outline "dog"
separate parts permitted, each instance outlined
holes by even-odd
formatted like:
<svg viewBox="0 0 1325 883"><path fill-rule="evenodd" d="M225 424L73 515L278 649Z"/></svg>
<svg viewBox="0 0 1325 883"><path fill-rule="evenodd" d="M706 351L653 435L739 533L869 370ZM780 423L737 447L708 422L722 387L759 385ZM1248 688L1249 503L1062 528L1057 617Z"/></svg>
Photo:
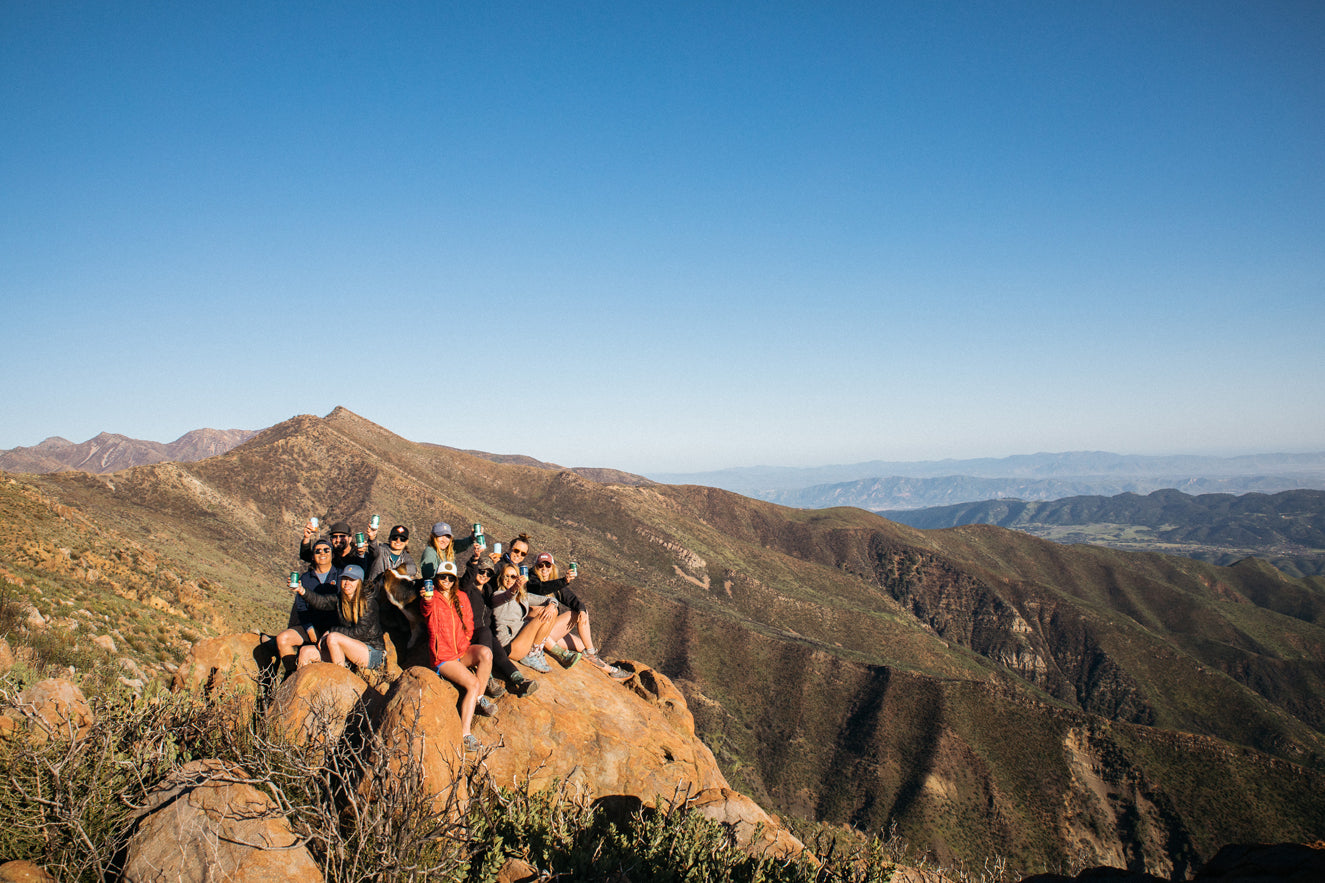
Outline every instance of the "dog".
<svg viewBox="0 0 1325 883"><path fill-rule="evenodd" d="M382 593L391 604L399 610L409 623L410 633L407 647L412 649L424 633L424 619L415 602L419 596L415 581L407 575L405 568L401 566L393 570L386 570L383 575Z"/></svg>

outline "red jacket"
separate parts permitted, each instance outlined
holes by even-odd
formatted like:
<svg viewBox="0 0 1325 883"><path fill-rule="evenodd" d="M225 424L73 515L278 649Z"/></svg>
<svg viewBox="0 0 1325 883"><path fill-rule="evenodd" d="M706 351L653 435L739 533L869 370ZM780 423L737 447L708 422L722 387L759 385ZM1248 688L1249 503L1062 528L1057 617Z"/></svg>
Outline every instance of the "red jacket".
<svg viewBox="0 0 1325 883"><path fill-rule="evenodd" d="M465 653L470 645L474 630L472 607L465 593L457 590L457 597L461 614L458 618L455 609L446 599L444 593L438 591L430 598L420 596L420 606L428 628L429 637L430 667L435 668L445 662L457 659Z"/></svg>

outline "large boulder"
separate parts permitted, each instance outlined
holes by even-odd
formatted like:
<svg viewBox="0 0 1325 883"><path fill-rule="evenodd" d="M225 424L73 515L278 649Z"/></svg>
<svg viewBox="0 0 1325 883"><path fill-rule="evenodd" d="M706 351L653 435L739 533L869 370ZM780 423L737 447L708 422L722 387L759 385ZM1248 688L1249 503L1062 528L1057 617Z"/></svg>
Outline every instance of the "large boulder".
<svg viewBox="0 0 1325 883"><path fill-rule="evenodd" d="M230 881L234 883L258 883L262 881L314 881L324 877L306 848L299 841L269 795L250 785L250 778L243 768L217 760L192 761L175 771L149 798L130 840L123 878L128 883L152 881Z"/></svg>
<svg viewBox="0 0 1325 883"><path fill-rule="evenodd" d="M7 673L12 669L14 662L14 657L11 649L7 641L2 637L0 637L0 677Z"/></svg>
<svg viewBox="0 0 1325 883"><path fill-rule="evenodd" d="M62 678L53 678L37 682L24 689L19 695L17 704L0 716L0 735L23 732L32 739L43 743L48 739L79 740L87 735L93 723L92 711L79 687L70 681Z"/></svg>
<svg viewBox="0 0 1325 883"><path fill-rule="evenodd" d="M0 883L56 883L56 879L41 867L29 861L23 860L13 860L0 864Z"/></svg>
<svg viewBox="0 0 1325 883"><path fill-rule="evenodd" d="M262 688L264 671L275 673L275 642L262 640L258 634L249 632L205 639L196 642L173 676L171 689L177 692L185 690L196 692L223 703L238 724L251 717Z"/></svg>
<svg viewBox="0 0 1325 883"><path fill-rule="evenodd" d="M701 792L689 804L695 810L727 827L738 845L755 854L769 854L778 858L791 859L804 855L805 848L801 841L784 828L779 821L767 813L748 797L725 787Z"/></svg>
<svg viewBox="0 0 1325 883"><path fill-rule="evenodd" d="M459 695L456 688L426 667L414 666L405 670L388 693L377 726L378 737L372 767L379 775L365 779L362 786L368 792L387 792L406 779L407 772L413 770L420 778L425 793L433 795L433 810L440 813L464 798L462 736L457 706Z"/></svg>
<svg viewBox="0 0 1325 883"><path fill-rule="evenodd" d="M274 691L266 716L271 729L281 738L295 745L335 745L341 738L350 722L357 722L365 729L380 710L384 698L362 679L344 667L330 663L316 663L300 667Z"/></svg>
<svg viewBox="0 0 1325 883"><path fill-rule="evenodd" d="M582 789L590 799L616 795L634 795L649 806L682 794L729 787L710 750L687 729L688 710L683 714L665 705L675 701L684 707L684 700L663 675L649 670L655 695L667 695L668 703L659 704L641 697L632 686L624 686L590 664L582 662L567 670L553 663L553 672L539 676L540 690L524 698L503 698L498 719L476 718L473 733L487 745L494 746L484 761L497 785L542 788L562 778Z"/></svg>

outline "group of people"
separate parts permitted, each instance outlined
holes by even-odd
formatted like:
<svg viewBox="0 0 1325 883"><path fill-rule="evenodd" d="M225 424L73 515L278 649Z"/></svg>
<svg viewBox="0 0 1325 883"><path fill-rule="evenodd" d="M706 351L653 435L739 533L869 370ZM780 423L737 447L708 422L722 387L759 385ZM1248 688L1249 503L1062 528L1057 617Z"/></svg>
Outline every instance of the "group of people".
<svg viewBox="0 0 1325 883"><path fill-rule="evenodd" d="M462 736L467 750L482 748L470 731L474 714L497 715L496 699L504 695L527 696L538 689L538 681L522 672L513 661L539 674L551 671L547 656L568 669L583 659L618 680L630 674L602 660L594 644L588 608L569 586L579 574L574 563L564 575L550 553L540 552L529 566L532 545L523 532L502 548L499 543L490 552L481 533L456 539L448 522L436 522L417 564L408 551L410 532L404 524L391 527L386 543L377 542L377 516L359 536L343 521L332 523L326 537L319 536L316 518L305 524L298 554L308 569L290 574L294 598L287 628L274 638L278 653L287 671L320 660L371 671L385 665L383 602L399 607L408 617L415 594L389 591L387 585L413 585L427 635L430 668L459 687Z"/></svg>

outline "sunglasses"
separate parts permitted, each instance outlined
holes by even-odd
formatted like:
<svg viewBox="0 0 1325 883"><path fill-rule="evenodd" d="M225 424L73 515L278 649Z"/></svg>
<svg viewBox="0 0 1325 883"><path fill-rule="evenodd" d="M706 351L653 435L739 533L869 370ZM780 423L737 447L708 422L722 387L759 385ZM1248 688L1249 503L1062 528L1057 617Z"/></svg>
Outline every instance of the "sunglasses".
<svg viewBox="0 0 1325 883"><path fill-rule="evenodd" d="M348 539L350 535L343 533L333 533L331 535L332 539Z"/></svg>
<svg viewBox="0 0 1325 883"><path fill-rule="evenodd" d="M485 570L479 570L476 574L476 578L490 578L492 575L491 571Z"/></svg>
<svg viewBox="0 0 1325 883"><path fill-rule="evenodd" d="M313 550L313 555L328 555L332 554L331 548L321 547Z"/></svg>
<svg viewBox="0 0 1325 883"><path fill-rule="evenodd" d="M511 580L512 581L518 578L518 574L507 573L502 576L503 581Z"/></svg>
<svg viewBox="0 0 1325 883"><path fill-rule="evenodd" d="M456 578L449 574L442 574L437 576L437 581L444 581L455 582Z"/></svg>
<svg viewBox="0 0 1325 883"><path fill-rule="evenodd" d="M528 549L511 549L511 555L513 556L518 555L522 558L530 553Z"/></svg>
<svg viewBox="0 0 1325 883"><path fill-rule="evenodd" d="M551 568L552 564L547 562L543 562L536 565L536 569L540 569Z"/></svg>

